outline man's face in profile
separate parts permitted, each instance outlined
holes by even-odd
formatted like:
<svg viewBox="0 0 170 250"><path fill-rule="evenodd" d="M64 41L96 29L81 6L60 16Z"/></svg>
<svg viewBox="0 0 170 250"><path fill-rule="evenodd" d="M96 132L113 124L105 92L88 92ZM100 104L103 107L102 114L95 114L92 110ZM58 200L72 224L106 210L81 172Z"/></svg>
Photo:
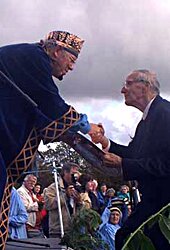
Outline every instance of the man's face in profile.
<svg viewBox="0 0 170 250"><path fill-rule="evenodd" d="M61 49L56 52L58 53L55 53L55 57L53 61L53 76L54 76L61 81L63 78L68 72L68 71L73 70L74 65L77 58L78 57L76 57L70 53L61 48Z"/></svg>

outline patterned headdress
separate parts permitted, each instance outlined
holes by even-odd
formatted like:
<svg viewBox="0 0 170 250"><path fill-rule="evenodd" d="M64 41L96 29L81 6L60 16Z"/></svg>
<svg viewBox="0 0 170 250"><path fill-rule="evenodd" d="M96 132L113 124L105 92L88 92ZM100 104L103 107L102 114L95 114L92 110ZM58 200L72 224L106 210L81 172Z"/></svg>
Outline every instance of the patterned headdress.
<svg viewBox="0 0 170 250"><path fill-rule="evenodd" d="M52 44L57 44L63 47L64 47L64 49L71 53L77 57L78 57L78 53L79 54L84 42L85 41L75 35L68 33L70 32L62 31L51 31L46 37L44 41L45 44L49 42L54 43Z"/></svg>

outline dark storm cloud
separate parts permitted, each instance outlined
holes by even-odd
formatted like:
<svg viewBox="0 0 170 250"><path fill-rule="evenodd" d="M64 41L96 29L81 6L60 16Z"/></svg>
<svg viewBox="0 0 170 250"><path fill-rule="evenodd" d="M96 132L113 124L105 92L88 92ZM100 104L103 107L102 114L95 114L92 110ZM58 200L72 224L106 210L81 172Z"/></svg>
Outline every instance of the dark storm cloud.
<svg viewBox="0 0 170 250"><path fill-rule="evenodd" d="M77 65L77 69L73 74L68 76L68 83L71 78L73 81L72 85L68 84L63 85L64 92L76 96L106 97L111 97L118 98L120 95L120 88L127 73L132 70L138 68L148 68L157 72L161 83L162 91L170 91L168 84L169 79L170 55L170 30L169 26L170 16L170 4L161 5L161 1L93 1L93 5L88 4L86 15L86 33L82 33L85 37L86 41L80 60Z"/></svg>
<svg viewBox="0 0 170 250"><path fill-rule="evenodd" d="M161 83L161 88L163 92L169 93L170 63L170 30L169 26L170 20L170 5L169 1L161 0L126 0L88 0L84 1L80 0L26 0L22 1L18 0L1 0L1 15L0 19L1 41L1 45L10 43L21 42L32 42L44 37L47 32L56 29L60 29L67 30L81 36L85 39L85 43L73 73L69 73L59 87L61 92L64 97L75 98L89 97L96 98L114 98L116 99L120 97L120 89L125 76L130 71L137 68L148 68L157 72Z"/></svg>

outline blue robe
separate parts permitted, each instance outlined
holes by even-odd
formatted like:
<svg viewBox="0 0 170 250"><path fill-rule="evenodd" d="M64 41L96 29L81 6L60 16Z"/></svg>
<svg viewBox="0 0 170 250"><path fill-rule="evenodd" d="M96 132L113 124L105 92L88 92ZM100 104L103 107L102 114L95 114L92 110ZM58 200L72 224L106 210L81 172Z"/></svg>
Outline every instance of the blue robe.
<svg viewBox="0 0 170 250"><path fill-rule="evenodd" d="M12 184L19 179L23 172L33 165L35 155L41 140L47 143L58 140L63 133L72 128L74 132L80 131L86 133L90 130L90 126L85 115L78 114L76 110L65 102L60 95L57 87L52 78L52 71L51 60L39 43L34 44L20 44L4 46L0 48L0 135L0 199L2 215L2 220L0 226L0 248L4 250L6 238L8 222L8 216L10 196Z"/></svg>
<svg viewBox="0 0 170 250"><path fill-rule="evenodd" d="M59 94L58 89L52 78L52 69L50 59L43 49L39 44L19 44L15 45L9 45L0 48L0 69L9 79L13 81L16 86L33 101L37 105L33 105L28 99L23 98L22 94L18 92L15 88L8 83L1 84L0 91L0 116L1 121L0 128L0 136L1 140L0 145L0 150L5 163L5 164L9 165L9 164L21 150L33 126L39 128L43 128L64 114L69 110L70 106L66 104ZM3 80L1 76L1 83Z"/></svg>
<svg viewBox="0 0 170 250"><path fill-rule="evenodd" d="M109 245L109 250L115 250L115 235L117 231L120 227L120 225L116 224L118 225L114 225L108 222L109 223L104 224L99 231L99 233L101 236L103 241Z"/></svg>
<svg viewBox="0 0 170 250"><path fill-rule="evenodd" d="M22 150L33 128L35 129L32 141L35 140L35 149L31 153L25 150L23 157L31 157L29 154L33 155L41 139L43 140L46 135L47 138L46 143L54 138L56 134L52 132L54 127L55 130L56 125L54 124L45 135L41 131L58 119L60 122L57 128L62 133L74 124L78 124L74 128L75 132L80 129L80 131L88 132L89 126L85 115L78 114L75 110L72 111L72 107L66 103L60 95L57 87L52 78L52 72L51 61L49 57L42 47L37 43L33 44L20 44L4 46L0 48L0 121L0 164L1 166L0 171L2 172L0 184L0 201L1 201L6 180L5 168L9 166L19 154ZM16 176L20 175L19 170L15 171L15 167L10 171L11 176ZM12 178L9 181L13 182L16 178ZM80 117L81 123L78 123ZM79 124L84 126L80 128ZM69 126L65 126L68 122ZM22 163L27 165L27 162Z"/></svg>

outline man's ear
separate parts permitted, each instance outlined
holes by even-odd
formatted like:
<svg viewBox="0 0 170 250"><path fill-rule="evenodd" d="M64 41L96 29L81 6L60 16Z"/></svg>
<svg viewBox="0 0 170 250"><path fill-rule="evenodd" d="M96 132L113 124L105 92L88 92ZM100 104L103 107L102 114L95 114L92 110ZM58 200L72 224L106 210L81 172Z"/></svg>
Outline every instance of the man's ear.
<svg viewBox="0 0 170 250"><path fill-rule="evenodd" d="M148 84L144 84L142 87L142 93L145 94L147 93L149 85Z"/></svg>
<svg viewBox="0 0 170 250"><path fill-rule="evenodd" d="M53 57L56 58L57 58L63 49L60 45L57 45L54 51L53 52Z"/></svg>

